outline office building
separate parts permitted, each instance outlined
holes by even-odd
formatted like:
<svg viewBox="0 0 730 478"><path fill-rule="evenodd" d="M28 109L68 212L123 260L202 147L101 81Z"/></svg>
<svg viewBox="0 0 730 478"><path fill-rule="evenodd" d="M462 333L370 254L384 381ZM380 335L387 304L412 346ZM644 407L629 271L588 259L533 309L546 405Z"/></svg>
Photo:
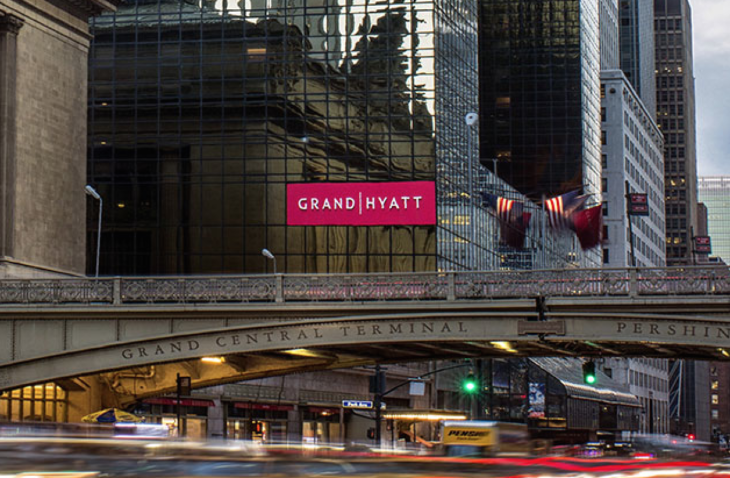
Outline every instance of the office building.
<svg viewBox="0 0 730 478"><path fill-rule="evenodd" d="M609 70L618 69L620 65L619 32L619 18L618 5L616 0L601 0L598 5L599 6L600 58L600 70Z"/></svg>
<svg viewBox="0 0 730 478"><path fill-rule="evenodd" d="M610 268L641 266L663 267L665 263L664 236L664 180L663 137L655 121L652 98L648 108L634 85L640 84L640 79L654 81L653 60L653 29L648 37L643 31L636 31L639 5L624 0L620 2L610 1L600 2L601 58L602 181L604 223L603 246L603 266ZM608 358L598 362L599 369L620 383L629 384L629 391L638 397L640 402L639 431L646 433L667 433L669 429L668 361L658 359L627 358ZM646 201L642 205L641 215L629 215L629 196L626 192L643 194ZM645 59L647 43L652 58L651 71L647 72ZM632 84L626 77L632 72L631 67L636 81ZM649 8L649 23L653 26L653 10ZM646 16L647 5L641 5L642 11ZM619 65L627 70L621 72Z"/></svg>
<svg viewBox="0 0 730 478"><path fill-rule="evenodd" d="M599 12L597 3L588 1L482 0L480 18L480 157L485 167L493 170L496 163L500 178L534 201L579 189L599 202L601 169L600 154L600 86ZM587 253L580 264L597 266L600 262L598 250Z"/></svg>
<svg viewBox="0 0 730 478"><path fill-rule="evenodd" d="M395 1L377 5L362 1L315 5L301 1L285 5L203 3L202 7L174 0L129 2L115 14L95 19L90 68L89 127L89 183L96 186L108 206L102 231L101 272L107 274L242 273L272 272L270 261L260 254L265 247L277 257L278 272L372 272L483 269L564 265L574 261L573 243L554 247L543 237L536 206L527 204L534 212L524 251L500 251L497 220L477 203L484 184L495 185L515 200L520 193L495 179L477 162L478 124L465 121L468 114L477 111L477 54L475 2L401 4ZM342 184L343 190L362 182L436 182L438 218L431 223L412 225L307 225L291 224L285 201L291 184ZM95 232L95 219L89 215L88 230Z"/></svg>
<svg viewBox="0 0 730 478"><path fill-rule="evenodd" d="M665 139L665 165L666 249L668 266L689 265L694 262L692 242L697 228L696 206L697 200L696 136L695 129L695 103L693 65L691 8L688 0L655 0L655 59L657 99L657 119Z"/></svg>
<svg viewBox="0 0 730 478"><path fill-rule="evenodd" d="M710 362L710 423L712 440L719 443L725 450L730 443L730 364L723 362Z"/></svg>
<svg viewBox="0 0 730 478"><path fill-rule="evenodd" d="M730 263L730 177L724 176L708 176L706 177L699 177L698 184L698 192L699 200L707 207L708 221L708 234L711 239L711 256L719 257L726 263Z"/></svg>
<svg viewBox="0 0 730 478"><path fill-rule="evenodd" d="M654 7L651 1L633 0L619 0L620 38L620 67L638 95L652 118L656 118L656 83L655 62Z"/></svg>
<svg viewBox="0 0 730 478"><path fill-rule="evenodd" d="M691 8L688 0L654 0L655 53L657 121L665 137L665 196L666 218L666 250L668 266L693 265L696 261L693 240L698 228L697 205L697 187L695 103L693 65ZM692 433L702 440L710 440L708 362L684 361L672 361L670 365L670 413L672 432L678 434Z"/></svg>
<svg viewBox="0 0 730 478"><path fill-rule="evenodd" d="M602 131L604 223L603 263L605 267L617 268L630 267L662 267L666 266L665 247L665 222L663 137L652 117L624 75L620 70L603 70L601 74L602 108ZM645 194L646 202L645 214L628 215L627 192Z"/></svg>
<svg viewBox="0 0 730 478"><path fill-rule="evenodd" d="M110 204L102 240L102 271L138 274L266 271L267 261L259 252L266 247L278 257L279 272L410 271L437 269L437 234L450 244L453 233L462 241L471 240L452 225L471 222L469 202L463 199L440 222L445 229L438 234L436 224L396 226L287 226L287 183L390 181L436 181L437 163L449 172L450 182L439 183L439 196L458 198L466 196L468 148L476 149L476 131L465 123L464 115L476 109L476 29L471 2L448 3L438 13L431 2L415 4L354 2L343 5L315 5L301 1L277 5L253 3L194 5L183 1L155 2L129 2L116 14L98 18L93 24L94 40L91 57L89 180ZM434 75L438 70L462 71L462 75ZM435 35L445 25L450 25L450 35ZM435 129L448 130L450 134L433 137Z"/></svg>

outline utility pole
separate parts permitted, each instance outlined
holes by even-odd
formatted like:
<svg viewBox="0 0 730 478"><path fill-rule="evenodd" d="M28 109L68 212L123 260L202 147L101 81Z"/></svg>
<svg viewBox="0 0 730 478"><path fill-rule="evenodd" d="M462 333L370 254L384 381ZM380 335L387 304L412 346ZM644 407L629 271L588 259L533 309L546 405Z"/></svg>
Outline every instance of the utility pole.
<svg viewBox="0 0 730 478"><path fill-rule="evenodd" d="M632 216L630 208L630 191L629 182L627 179L625 182L625 190L626 212L627 218L629 225L630 246L631 262L631 267L636 267L636 263L635 248L634 243L635 243L632 224Z"/></svg>
<svg viewBox="0 0 730 478"><path fill-rule="evenodd" d="M472 366L470 362L447 367L428 372L418 377L409 379L389 389L384 391L385 387L385 372L382 371L380 365L376 365L375 370L375 374L371 379L371 391L374 395L373 405L375 409L375 428L374 439L377 446L380 446L381 434L382 410L383 398L399 388L410 383L414 380L420 380L424 377L441 372L463 367Z"/></svg>
<svg viewBox="0 0 730 478"><path fill-rule="evenodd" d="M379 363L375 368L376 372L374 378L374 400L373 404L375 409L375 440L376 446L380 447L381 441L382 401L384 395L383 391L385 383L385 374L381 369Z"/></svg>

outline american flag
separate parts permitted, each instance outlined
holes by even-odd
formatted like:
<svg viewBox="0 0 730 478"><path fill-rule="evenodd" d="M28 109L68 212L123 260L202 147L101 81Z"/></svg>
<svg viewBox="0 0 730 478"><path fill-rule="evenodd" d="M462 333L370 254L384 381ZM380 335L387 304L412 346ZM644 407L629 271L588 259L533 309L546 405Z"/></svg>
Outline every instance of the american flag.
<svg viewBox="0 0 730 478"><path fill-rule="evenodd" d="M486 192L482 192L483 203L495 211L500 224L500 241L504 244L520 250L523 246L527 230L531 216L530 212L524 212L524 206L522 202L497 196Z"/></svg>
<svg viewBox="0 0 730 478"><path fill-rule="evenodd" d="M521 209L522 203L518 202L514 200L501 197L489 193L481 192L484 204L496 211L498 219L506 223L513 222L513 211L516 213L515 216L521 213Z"/></svg>
<svg viewBox="0 0 730 478"><path fill-rule="evenodd" d="M543 201L548 216L548 220L551 228L558 230L569 228L571 224L570 217L577 210L581 209L587 199L587 196L579 196L577 190Z"/></svg>

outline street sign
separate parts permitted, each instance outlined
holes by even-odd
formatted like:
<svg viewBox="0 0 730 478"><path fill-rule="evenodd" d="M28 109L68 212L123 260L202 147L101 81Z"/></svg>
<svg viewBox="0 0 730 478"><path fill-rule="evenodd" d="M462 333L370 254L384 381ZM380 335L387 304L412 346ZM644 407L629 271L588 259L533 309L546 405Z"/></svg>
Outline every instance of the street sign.
<svg viewBox="0 0 730 478"><path fill-rule="evenodd" d="M343 408L369 409L373 409L373 402L364 400L343 400L342 403Z"/></svg>
<svg viewBox="0 0 730 478"><path fill-rule="evenodd" d="M422 381L414 380L409 383L410 389L409 394L412 396L425 396L425 383Z"/></svg>

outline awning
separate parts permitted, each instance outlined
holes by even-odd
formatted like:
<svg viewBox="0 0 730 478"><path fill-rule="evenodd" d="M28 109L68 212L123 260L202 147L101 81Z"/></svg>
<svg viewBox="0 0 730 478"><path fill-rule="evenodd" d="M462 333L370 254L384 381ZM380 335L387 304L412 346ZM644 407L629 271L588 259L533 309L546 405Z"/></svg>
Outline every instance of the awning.
<svg viewBox="0 0 730 478"><path fill-rule="evenodd" d="M383 412L383 418L386 419L399 420L422 421L458 420L465 420L468 418L466 414L462 412L458 412L441 410L428 410L406 409L400 410L390 410Z"/></svg>
<svg viewBox="0 0 730 478"><path fill-rule="evenodd" d="M215 405L214 400L198 399L181 399L179 403L181 406L204 407L214 407ZM158 405L178 405L178 401L177 399L171 398L149 398L143 400L143 403Z"/></svg>
<svg viewBox="0 0 730 478"><path fill-rule="evenodd" d="M294 410L294 406L289 404L270 404L262 403L240 402L234 402L234 408L247 409L261 410L282 411L289 411Z"/></svg>
<svg viewBox="0 0 730 478"><path fill-rule="evenodd" d="M638 398L630 392L627 386L615 381L597 369L600 376L597 382L601 386L590 386L583 383L582 370L582 360L573 358L553 358L542 357L529 359L537 366L558 380L565 388L569 397L597 401L606 403L636 407L641 406Z"/></svg>

